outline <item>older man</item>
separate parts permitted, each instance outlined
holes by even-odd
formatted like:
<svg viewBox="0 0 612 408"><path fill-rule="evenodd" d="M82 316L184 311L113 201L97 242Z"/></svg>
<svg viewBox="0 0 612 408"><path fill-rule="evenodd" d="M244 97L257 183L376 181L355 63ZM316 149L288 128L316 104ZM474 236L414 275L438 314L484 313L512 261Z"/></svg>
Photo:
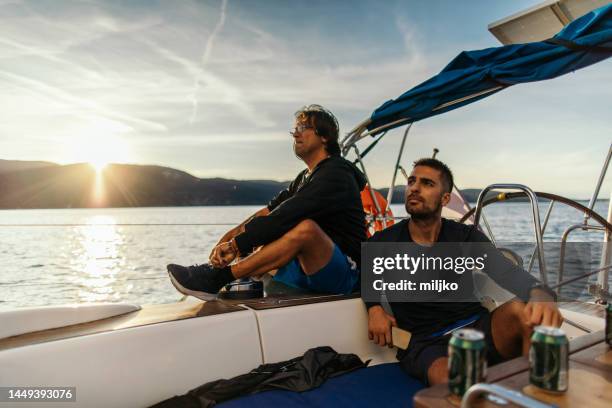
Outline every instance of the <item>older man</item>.
<svg viewBox="0 0 612 408"><path fill-rule="evenodd" d="M319 105L309 105L296 112L294 127L291 133L295 155L306 164L307 168L300 173L285 191L281 192L267 205L241 224L225 233L211 253L207 264L190 266L168 265L171 281L180 292L207 300L213 299L226 284L238 278L257 276L278 268L274 279L295 287L327 293L351 293L355 288L359 278L360 244L366 238L364 213L359 193L365 185L365 177L354 165L340 156L338 123L333 114ZM261 246L260 250L252 253L254 249Z"/></svg>

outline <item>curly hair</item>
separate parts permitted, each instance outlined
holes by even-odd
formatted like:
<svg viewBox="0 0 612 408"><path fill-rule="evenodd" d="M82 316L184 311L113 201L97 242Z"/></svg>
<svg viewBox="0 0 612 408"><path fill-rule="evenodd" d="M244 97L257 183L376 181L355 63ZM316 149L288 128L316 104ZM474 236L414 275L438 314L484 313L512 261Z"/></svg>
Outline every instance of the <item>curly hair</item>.
<svg viewBox="0 0 612 408"><path fill-rule="evenodd" d="M325 148L330 155L340 155L340 147L338 142L339 134L339 127L337 119L331 112L320 105L314 104L304 106L295 112L295 117L298 122L303 122L313 126L317 135L326 139Z"/></svg>

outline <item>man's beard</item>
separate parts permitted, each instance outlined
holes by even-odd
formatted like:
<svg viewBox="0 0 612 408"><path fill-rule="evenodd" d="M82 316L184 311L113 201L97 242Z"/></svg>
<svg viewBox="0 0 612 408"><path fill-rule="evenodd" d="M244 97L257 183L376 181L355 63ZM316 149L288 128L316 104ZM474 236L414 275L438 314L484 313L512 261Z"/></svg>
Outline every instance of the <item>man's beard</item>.
<svg viewBox="0 0 612 408"><path fill-rule="evenodd" d="M294 142L293 147L294 154L298 159L303 160L303 158L307 152L306 153L303 149L298 153L297 147L295 143Z"/></svg>
<svg viewBox="0 0 612 408"><path fill-rule="evenodd" d="M437 218L439 213L442 206L441 200L440 199L432 210L427 208L423 208L423 210L419 211L410 210L408 203L405 204L405 207L408 214L410 214L411 218L415 220L429 220Z"/></svg>

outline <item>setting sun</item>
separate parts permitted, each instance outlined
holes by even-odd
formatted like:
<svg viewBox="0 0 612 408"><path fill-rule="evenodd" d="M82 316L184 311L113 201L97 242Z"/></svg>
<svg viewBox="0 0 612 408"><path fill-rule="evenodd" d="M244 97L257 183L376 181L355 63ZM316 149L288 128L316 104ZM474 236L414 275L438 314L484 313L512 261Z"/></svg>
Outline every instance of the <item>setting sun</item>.
<svg viewBox="0 0 612 408"><path fill-rule="evenodd" d="M114 122L109 120L98 119L79 129L77 134L69 138L66 145L64 162L76 162L80 163L85 162L95 169L97 173L101 173L108 164L113 163L123 163L132 161L129 147L125 139L124 134L127 130Z"/></svg>
<svg viewBox="0 0 612 408"><path fill-rule="evenodd" d="M109 163L108 161L102 159L98 160L94 159L89 161L89 164L94 168L97 173L101 173Z"/></svg>

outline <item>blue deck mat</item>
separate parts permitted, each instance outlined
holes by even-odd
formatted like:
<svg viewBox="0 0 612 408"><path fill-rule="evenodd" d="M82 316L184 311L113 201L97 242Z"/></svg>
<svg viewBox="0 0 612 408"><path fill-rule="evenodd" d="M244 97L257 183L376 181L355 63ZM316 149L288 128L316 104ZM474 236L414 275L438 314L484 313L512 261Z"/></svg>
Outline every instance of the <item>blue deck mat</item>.
<svg viewBox="0 0 612 408"><path fill-rule="evenodd" d="M219 404L220 408L269 407L349 407L413 407L412 399L415 393L425 387L423 383L405 374L400 368L398 363L388 363L374 366L329 379L319 388L301 393L283 390L277 390L267 391L235 399Z"/></svg>

